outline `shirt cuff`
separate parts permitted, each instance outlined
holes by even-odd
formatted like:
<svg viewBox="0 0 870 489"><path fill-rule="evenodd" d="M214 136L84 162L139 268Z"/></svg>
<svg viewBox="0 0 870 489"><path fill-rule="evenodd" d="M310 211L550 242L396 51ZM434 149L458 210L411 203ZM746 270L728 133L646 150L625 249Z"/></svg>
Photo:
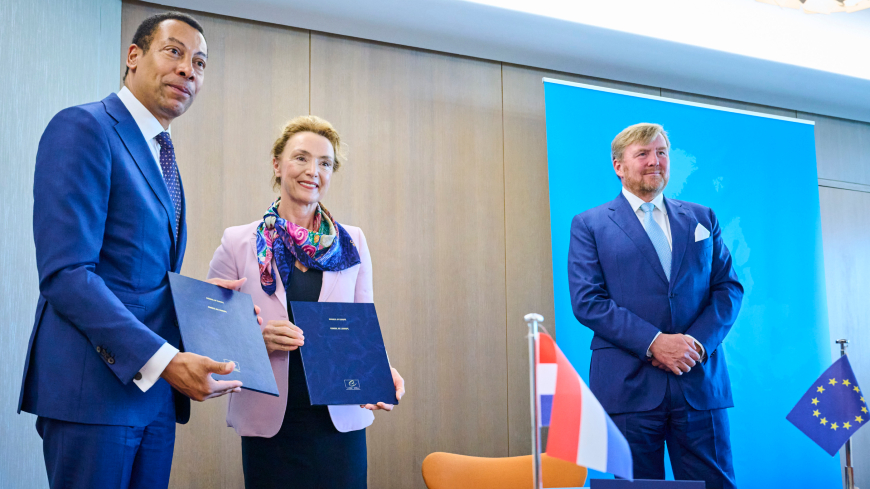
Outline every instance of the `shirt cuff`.
<svg viewBox="0 0 870 489"><path fill-rule="evenodd" d="M660 330L653 339L650 344L650 345L647 350L646 355L647 358L652 358L653 356L650 349L655 340L659 337L658 336L662 334L662 333Z"/></svg>
<svg viewBox="0 0 870 489"><path fill-rule="evenodd" d="M700 349L700 357L701 361L704 361L706 357L706 354L704 346L693 337L687 334L683 336L685 336L691 339Z"/></svg>
<svg viewBox="0 0 870 489"><path fill-rule="evenodd" d="M158 350L139 371L141 377L137 379L134 378L134 383L145 393L155 384L166 367L179 351L167 342L162 345Z"/></svg>

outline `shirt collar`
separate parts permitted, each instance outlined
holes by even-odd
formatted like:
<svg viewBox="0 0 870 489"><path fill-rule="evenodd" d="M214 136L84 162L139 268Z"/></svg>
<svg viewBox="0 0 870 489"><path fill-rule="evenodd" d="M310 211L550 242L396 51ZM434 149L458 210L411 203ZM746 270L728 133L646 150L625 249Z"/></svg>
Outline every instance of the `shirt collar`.
<svg viewBox="0 0 870 489"><path fill-rule="evenodd" d="M633 211L636 212L639 210L641 205L645 203L642 199L638 197L624 187L623 186L622 193L628 201ZM663 203L663 194L659 193L651 202L655 207L659 209L662 213L667 214L667 211Z"/></svg>
<svg viewBox="0 0 870 489"><path fill-rule="evenodd" d="M136 123L143 135L146 141L150 141L164 130L161 124L154 116L132 93L125 85L117 94L119 98L133 117ZM171 127L165 131L171 133Z"/></svg>

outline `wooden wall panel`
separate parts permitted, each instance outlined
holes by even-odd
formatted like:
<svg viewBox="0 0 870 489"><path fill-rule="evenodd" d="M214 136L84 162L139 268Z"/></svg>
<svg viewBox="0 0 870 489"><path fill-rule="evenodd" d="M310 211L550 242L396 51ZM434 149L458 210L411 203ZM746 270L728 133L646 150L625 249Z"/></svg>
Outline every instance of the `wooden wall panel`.
<svg viewBox="0 0 870 489"><path fill-rule="evenodd" d="M867 323L870 316L870 303L867 299L867 293L870 289L870 254L868 246L870 242L870 214L864 211L870 208L870 193L819 187L820 197L828 311L832 358L839 357L839 347L833 342L840 338L849 339L850 362L857 378L865 392L870 382L870 328ZM865 429L858 432L853 438L853 464L857 487L870 487L870 448L870 430Z"/></svg>
<svg viewBox="0 0 870 489"><path fill-rule="evenodd" d="M866 123L805 113L798 113L801 118L815 120L816 146L818 173L819 178L866 185L870 185L870 124Z"/></svg>
<svg viewBox="0 0 870 489"><path fill-rule="evenodd" d="M508 386L509 440L510 455L523 455L531 453L528 345L523 317L530 312L538 312L545 317L545 328L557 335L556 327L580 327L576 320L568 325L554 325L553 270L549 205L544 89L542 78L546 77L655 95L659 95L660 89L511 65L503 65L504 132L505 148L505 219ZM619 191L618 185L614 185L614 194Z"/></svg>
<svg viewBox="0 0 870 489"><path fill-rule="evenodd" d="M349 147L349 163L336 175L326 202L338 221L360 226L365 231L373 256L375 299L390 359L407 380L407 396L393 413L379 413L369 432L369 488L424 488L420 470L423 458L435 450L482 456L507 456L507 430L505 332L504 203L500 64L314 33L311 42L311 111L335 124Z"/></svg>
<svg viewBox="0 0 870 489"><path fill-rule="evenodd" d="M194 12L190 12L204 27L209 57L203 88L189 110L172 124L172 135L187 201L188 243L182 273L204 280L212 256L226 227L248 223L260 218L268 205L276 196L270 186L271 166L269 153L283 123L295 116L308 113L309 32L305 31ZM189 488L242 487L240 438L225 423L227 397L193 404L191 422L178 428L171 486ZM166 9L148 4L124 2L122 36L123 56L137 25L147 16Z"/></svg>

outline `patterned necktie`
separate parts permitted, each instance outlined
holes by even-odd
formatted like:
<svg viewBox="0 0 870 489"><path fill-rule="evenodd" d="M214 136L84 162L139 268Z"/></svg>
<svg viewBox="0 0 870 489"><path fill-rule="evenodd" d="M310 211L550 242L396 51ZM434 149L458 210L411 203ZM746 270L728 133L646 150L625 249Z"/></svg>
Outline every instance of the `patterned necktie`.
<svg viewBox="0 0 870 489"><path fill-rule="evenodd" d="M164 180L173 204L175 212L175 239L177 242L180 224L181 212L181 193L180 182L175 157L174 148L169 133L164 131L159 134L155 137L160 146L160 166L162 170Z"/></svg>
<svg viewBox="0 0 870 489"><path fill-rule="evenodd" d="M649 237L657 253L667 278L669 282L670 280L672 253L665 234L662 228L653 218L653 212L655 205L651 203L645 203L640 206L644 213L643 226Z"/></svg>

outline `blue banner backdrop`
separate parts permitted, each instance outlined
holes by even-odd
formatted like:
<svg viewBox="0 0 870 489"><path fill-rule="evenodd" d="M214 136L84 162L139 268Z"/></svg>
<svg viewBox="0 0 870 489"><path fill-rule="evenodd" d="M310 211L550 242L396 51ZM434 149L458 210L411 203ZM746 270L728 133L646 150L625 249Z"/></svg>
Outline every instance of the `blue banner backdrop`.
<svg viewBox="0 0 870 489"><path fill-rule="evenodd" d="M671 140L671 176L664 196L708 205L715 211L745 294L739 318L724 342L736 407L729 410L736 479L740 488L801 487L839 487L839 457L832 458L785 419L810 383L831 363L825 292L820 215L813 124L807 122L545 79L549 187L554 279L555 321L559 346L588 383L591 331L573 317L567 283L567 260L571 219L578 213L614 199L622 188L610 161L610 142L623 128L642 121L663 124Z"/></svg>

